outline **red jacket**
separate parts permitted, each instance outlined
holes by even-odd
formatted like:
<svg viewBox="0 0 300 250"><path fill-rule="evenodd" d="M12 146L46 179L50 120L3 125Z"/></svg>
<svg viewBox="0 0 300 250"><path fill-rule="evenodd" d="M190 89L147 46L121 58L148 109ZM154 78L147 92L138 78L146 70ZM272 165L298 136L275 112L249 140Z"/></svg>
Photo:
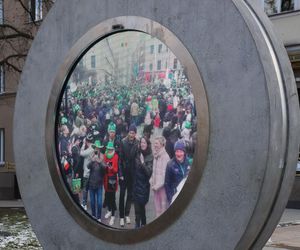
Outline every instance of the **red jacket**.
<svg viewBox="0 0 300 250"><path fill-rule="evenodd" d="M107 158L105 154L104 155L104 162L108 165L105 172L104 179L104 185L105 191L111 192L116 191L117 191L118 185L118 179L117 175L118 171L118 155L115 153L113 157L110 159ZM116 181L115 185L109 185L109 180L114 180ZM113 186L116 187L113 189L109 188Z"/></svg>

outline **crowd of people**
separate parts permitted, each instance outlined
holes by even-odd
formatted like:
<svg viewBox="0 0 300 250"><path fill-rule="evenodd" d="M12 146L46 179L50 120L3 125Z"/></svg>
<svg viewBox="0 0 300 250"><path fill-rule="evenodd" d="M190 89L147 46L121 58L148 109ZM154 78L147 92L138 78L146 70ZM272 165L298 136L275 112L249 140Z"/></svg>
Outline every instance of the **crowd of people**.
<svg viewBox="0 0 300 250"><path fill-rule="evenodd" d="M171 204L188 175L192 163L196 137L196 113L193 96L189 84L185 83L167 88L162 84L135 84L128 86L112 86L108 84L104 86L89 84L81 84L71 91L69 87L65 93L65 102L61 105L58 120L58 150L63 176L75 200L96 219L111 226L115 225L116 212L118 209L119 223L121 227L131 223L130 210L134 204L135 224L136 229L147 224L146 205L149 201L150 189L153 193L153 200L156 217L160 216ZM106 213L102 217L102 211L105 207ZM118 197L118 208L116 199Z"/></svg>

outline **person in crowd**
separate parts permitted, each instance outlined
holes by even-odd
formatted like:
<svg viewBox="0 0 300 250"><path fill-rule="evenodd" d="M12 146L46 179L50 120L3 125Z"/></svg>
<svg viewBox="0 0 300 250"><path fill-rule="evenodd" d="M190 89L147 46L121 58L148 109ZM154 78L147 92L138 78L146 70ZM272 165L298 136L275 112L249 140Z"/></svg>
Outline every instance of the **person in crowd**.
<svg viewBox="0 0 300 250"><path fill-rule="evenodd" d="M149 200L150 191L150 187L149 180L152 174L153 162L153 157L151 148L151 144L150 140L146 137L142 137L139 144L139 151L136 156L135 163L134 177L133 190L133 196L135 212L135 223L136 223L135 227L138 228L142 226L146 225L146 212L145 207Z"/></svg>
<svg viewBox="0 0 300 250"><path fill-rule="evenodd" d="M131 207L132 199L133 172L135 165L135 159L138 152L138 141L136 138L137 129L135 125L131 123L127 137L123 139L121 143L120 158L119 176L120 190L119 206L120 216L120 226L124 227L124 215L127 225L131 223L129 215ZM124 204L125 196L127 191L126 204L124 208Z"/></svg>
<svg viewBox="0 0 300 250"><path fill-rule="evenodd" d="M181 130L181 135L182 139L186 141L190 141L191 139L191 122L187 121L184 123L184 127L182 131Z"/></svg>
<svg viewBox="0 0 300 250"><path fill-rule="evenodd" d="M103 144L105 145L103 146L107 146L109 142L111 142L113 143L115 152L119 155L119 153L121 145L121 140L116 135L116 130L117 128L115 123L111 122L108 126L107 134L104 138Z"/></svg>
<svg viewBox="0 0 300 250"><path fill-rule="evenodd" d="M175 157L170 160L167 165L165 176L164 185L169 206L171 204L174 194L178 191L177 188L179 184L183 179L187 177L190 167L189 162L186 156L186 151L184 141L180 140L179 140L174 144Z"/></svg>
<svg viewBox="0 0 300 250"><path fill-rule="evenodd" d="M161 119L160 118L159 112L157 111L153 122L154 132L154 136L157 136L158 134L158 133L160 126Z"/></svg>
<svg viewBox="0 0 300 250"><path fill-rule="evenodd" d="M107 145L106 144L106 149L104 157L104 161L106 164L104 179L105 196L108 209L107 213L105 215L105 219L106 219L110 218L109 225L112 226L114 225L115 221L116 201L116 192L118 188L118 176L117 178L118 170L118 162L119 158L115 150L114 145L112 141L109 141Z"/></svg>
<svg viewBox="0 0 300 250"><path fill-rule="evenodd" d="M160 216L166 209L167 207L167 199L164 184L166 169L167 164L170 159L168 154L165 149L165 145L166 141L164 137L160 136L161 137L156 137L154 141L154 150L153 154L154 158L153 163L153 172L150 181L151 189L153 190L154 194L154 203L155 207L156 217Z"/></svg>
<svg viewBox="0 0 300 250"><path fill-rule="evenodd" d="M90 203L91 207L92 215L95 218L101 223L102 202L103 179L103 178L105 166L103 154L101 152L101 148L102 150L103 146L99 140L96 140L92 147L94 150L91 162L87 165L87 167L90 171L88 183L88 188L90 196Z"/></svg>
<svg viewBox="0 0 300 250"><path fill-rule="evenodd" d="M68 184L71 188L72 174L72 170L71 166L72 162L71 155L71 143L69 135L69 128L66 126L68 125L62 125L61 128L61 135L59 138L59 147L60 157L63 168L64 175L66 178Z"/></svg>
<svg viewBox="0 0 300 250"><path fill-rule="evenodd" d="M174 157L175 153L174 155L174 144L172 143L170 138L171 134L171 130L169 126L168 126L163 129L162 136L165 138L166 142L165 148L170 158L170 159Z"/></svg>
<svg viewBox="0 0 300 250"><path fill-rule="evenodd" d="M73 145L71 149L72 161L72 168L73 172L72 177L74 178L78 178L81 165L80 154L80 147L81 139L79 136L75 135L73 139ZM73 196L77 203L80 203L79 193L74 193Z"/></svg>
<svg viewBox="0 0 300 250"><path fill-rule="evenodd" d="M82 110L78 110L77 113L77 115L75 121L75 126L78 128L80 128L80 126L84 125L84 116Z"/></svg>
<svg viewBox="0 0 300 250"><path fill-rule="evenodd" d="M131 123L137 125L138 123L139 107L139 106L135 100L134 100L131 105L130 109Z"/></svg>
<svg viewBox="0 0 300 250"><path fill-rule="evenodd" d="M83 170L82 189L83 195L82 206L86 211L87 209L88 187L88 183L90 174L90 169L87 167L90 162L91 162L94 151L93 146L92 148L93 138L92 134L88 134L86 138L84 139L83 144L81 148L80 155L81 156L84 158L83 165Z"/></svg>
<svg viewBox="0 0 300 250"><path fill-rule="evenodd" d="M114 150L117 155L119 155L120 148L121 146L121 142L120 137L116 137L116 123L115 125L112 121L108 126L108 132L104 139L103 143L107 150L107 147L108 143L112 143L114 146ZM105 196L103 204L103 208L105 208L107 205L107 194L105 191Z"/></svg>

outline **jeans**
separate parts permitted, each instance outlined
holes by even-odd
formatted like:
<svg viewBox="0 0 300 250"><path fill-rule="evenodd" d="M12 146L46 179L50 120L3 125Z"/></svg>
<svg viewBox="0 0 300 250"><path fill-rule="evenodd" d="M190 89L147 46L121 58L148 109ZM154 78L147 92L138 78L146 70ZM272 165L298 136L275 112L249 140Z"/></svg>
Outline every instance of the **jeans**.
<svg viewBox="0 0 300 250"><path fill-rule="evenodd" d="M96 217L97 219L101 219L102 205L102 186L94 189L90 188L89 190L90 194L90 199L92 214L92 216Z"/></svg>

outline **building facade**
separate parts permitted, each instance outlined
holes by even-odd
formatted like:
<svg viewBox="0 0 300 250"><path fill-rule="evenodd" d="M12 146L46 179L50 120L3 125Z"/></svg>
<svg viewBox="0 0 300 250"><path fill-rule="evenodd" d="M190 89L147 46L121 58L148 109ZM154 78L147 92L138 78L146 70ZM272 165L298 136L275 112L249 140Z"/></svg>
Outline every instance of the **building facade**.
<svg viewBox="0 0 300 250"><path fill-rule="evenodd" d="M41 22L54 1L42 0L20 0L16 1L8 0L0 0L0 199L14 199L19 197L15 175L14 161L12 139L12 134L14 107L20 73L22 69L26 55L35 34ZM93 77L97 77L96 81L106 81L113 80L111 76L123 79L124 83L132 80L132 72L137 68L139 72L144 72L142 76L144 81L154 81L166 75L170 70L179 77L182 72L181 66L175 55L162 43L158 40L150 39L146 37L140 46L133 46L134 42L131 37L117 39L119 46L119 50L112 55L107 44L103 44L101 48L89 51L85 61L78 62L91 71L97 72L97 74L91 74L91 82ZM295 76L299 94L300 83L300 0L255 0L258 7L265 11L273 24L276 31L283 41L288 53ZM123 57L125 49L131 53L131 58ZM107 65L98 65L99 61L106 61L102 58L107 58ZM143 58L139 62L134 58ZM110 68L114 68L116 72L112 72ZM296 186L293 191L297 190Z"/></svg>
<svg viewBox="0 0 300 250"><path fill-rule="evenodd" d="M18 84L22 68L24 64L27 53L36 32L41 23L43 16L50 5L50 1L38 0L24 0L18 1L4 0L0 0L0 199L13 199L20 198L15 175L15 169L12 140L12 135L14 108Z"/></svg>

